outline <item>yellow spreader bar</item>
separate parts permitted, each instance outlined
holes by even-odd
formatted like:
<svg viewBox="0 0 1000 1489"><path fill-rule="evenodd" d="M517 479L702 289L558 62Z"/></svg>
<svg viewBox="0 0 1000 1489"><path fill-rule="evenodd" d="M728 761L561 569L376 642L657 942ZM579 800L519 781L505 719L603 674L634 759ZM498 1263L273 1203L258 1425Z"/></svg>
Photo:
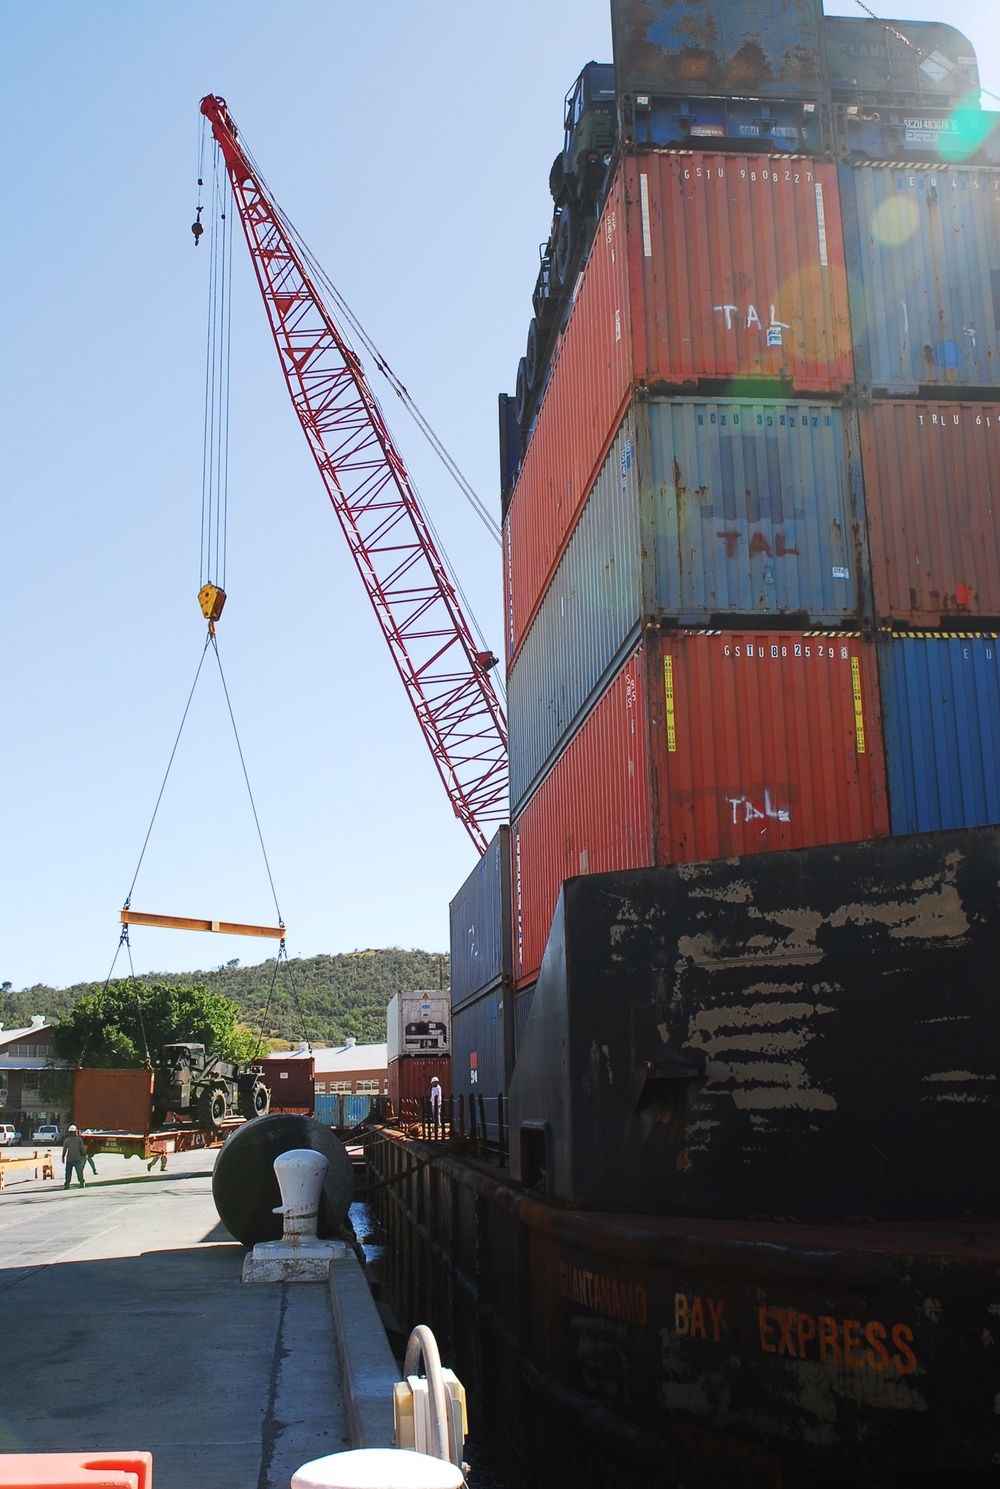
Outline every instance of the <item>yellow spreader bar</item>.
<svg viewBox="0 0 1000 1489"><path fill-rule="evenodd" d="M153 927L218 933L238 936L270 938L284 940L287 933L283 924L276 927L152 914L123 908L121 912L121 923L125 925L141 925Z"/></svg>

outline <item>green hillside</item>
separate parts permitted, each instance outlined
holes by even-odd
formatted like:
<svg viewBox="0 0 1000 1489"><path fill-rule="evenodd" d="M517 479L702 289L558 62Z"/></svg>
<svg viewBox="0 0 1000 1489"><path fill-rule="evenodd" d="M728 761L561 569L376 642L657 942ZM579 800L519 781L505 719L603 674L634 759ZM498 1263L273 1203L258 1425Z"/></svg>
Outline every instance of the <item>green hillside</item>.
<svg viewBox="0 0 1000 1489"><path fill-rule="evenodd" d="M297 1043L304 1038L315 1044L337 1044L352 1036L362 1043L383 1042L386 1037L385 1008L394 993L417 989L450 987L449 955L391 948L292 960L279 968L264 1030L265 1037ZM220 968L176 974L151 972L136 975L140 981L201 986L232 998L239 1007L241 1021L257 1033L274 976L275 964L273 958L255 966L228 965ZM0 991L0 1019L7 1028L26 1026L35 1013L53 1020L62 1016L80 997L100 991L101 983L79 983L61 990L39 984L21 991Z"/></svg>

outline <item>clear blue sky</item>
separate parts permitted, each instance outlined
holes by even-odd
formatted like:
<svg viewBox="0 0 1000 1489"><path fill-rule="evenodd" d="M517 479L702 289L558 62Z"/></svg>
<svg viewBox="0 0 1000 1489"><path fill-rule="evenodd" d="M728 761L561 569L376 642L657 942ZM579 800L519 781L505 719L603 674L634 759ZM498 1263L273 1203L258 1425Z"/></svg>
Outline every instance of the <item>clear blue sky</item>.
<svg viewBox="0 0 1000 1489"><path fill-rule="evenodd" d="M197 595L208 253L192 248L201 95L222 92L277 198L486 501L497 507L496 392L512 388L528 322L538 247L549 228L548 166L559 144L562 96L585 61L611 59L608 0L511 0L502 8L443 0L360 6L341 0L145 0L7 0L0 13L3 84L3 268L4 674L0 977L17 987L105 976L118 942L118 912L130 883L204 636ZM446 949L449 900L474 863L474 850L451 813L292 413L241 243L234 274L228 586L219 641L293 956L385 945ZM133 898L135 907L167 913L269 922L274 912L216 676L203 677ZM383 407L488 639L501 653L499 553L390 395ZM137 929L132 947L137 970L178 970L262 959L267 944ZM906 17L950 20L974 41L985 86L1000 94L1000 32L994 0L914 2ZM862 14L838 0L828 12Z"/></svg>

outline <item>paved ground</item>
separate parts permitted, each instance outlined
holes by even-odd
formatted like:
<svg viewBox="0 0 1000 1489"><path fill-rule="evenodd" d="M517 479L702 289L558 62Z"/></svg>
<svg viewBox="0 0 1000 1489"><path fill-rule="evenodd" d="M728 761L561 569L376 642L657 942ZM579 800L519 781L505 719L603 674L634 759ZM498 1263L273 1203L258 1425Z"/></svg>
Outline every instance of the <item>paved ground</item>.
<svg viewBox="0 0 1000 1489"><path fill-rule="evenodd" d="M56 1181L10 1178L0 1197L0 1452L147 1450L153 1452L155 1489L287 1489L292 1472L305 1461L349 1446L328 1289L322 1285L240 1285L243 1249L222 1229L211 1200L212 1152L171 1157L166 1173L147 1174L143 1163L110 1155L98 1156L98 1177L64 1192L58 1163Z"/></svg>

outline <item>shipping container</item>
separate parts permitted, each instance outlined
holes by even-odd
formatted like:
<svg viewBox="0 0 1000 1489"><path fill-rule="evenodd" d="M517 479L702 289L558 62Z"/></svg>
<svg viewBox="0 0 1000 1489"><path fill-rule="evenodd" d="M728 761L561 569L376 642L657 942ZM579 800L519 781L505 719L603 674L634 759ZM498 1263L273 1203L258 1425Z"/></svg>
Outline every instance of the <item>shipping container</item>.
<svg viewBox="0 0 1000 1489"><path fill-rule="evenodd" d="M373 1105L381 1100L379 1096L343 1093L321 1094L316 1096L314 1117L316 1121L332 1127L349 1128L358 1125L369 1117Z"/></svg>
<svg viewBox="0 0 1000 1489"><path fill-rule="evenodd" d="M404 1056L439 1057L450 1053L450 1019L451 1011L450 994L435 990L418 990L394 995L387 1006L387 1058L390 1063Z"/></svg>
<svg viewBox="0 0 1000 1489"><path fill-rule="evenodd" d="M908 108L883 105L876 109L862 106L842 106L837 112L838 153L849 153L880 162L901 160L939 165L950 161L991 165L1000 164L1000 114L975 108Z"/></svg>
<svg viewBox="0 0 1000 1489"><path fill-rule="evenodd" d="M840 393L853 382L849 309L837 171L832 164L807 158L782 159L766 155L660 152L628 155L623 161L630 282L632 354L636 379L649 384L690 385L702 379L779 377L802 393Z"/></svg>
<svg viewBox="0 0 1000 1489"><path fill-rule="evenodd" d="M657 863L668 864L865 840L889 834L876 660L873 645L847 633L732 632L686 632L661 638L659 696L649 683Z"/></svg>
<svg viewBox="0 0 1000 1489"><path fill-rule="evenodd" d="M513 1019L507 1020L506 1003L510 1001L512 1014L514 994L512 987L499 983L487 989L455 1011L453 1018L453 1047L452 1070L453 1094L466 1100L482 1098L487 1135L492 1139L498 1136L498 1096L506 1091L509 1075L506 1066L513 1068L513 1058L507 1059L507 1024L513 1032Z"/></svg>
<svg viewBox="0 0 1000 1489"><path fill-rule="evenodd" d="M530 984L516 991L514 1003L515 1009L515 1056L520 1049L522 1039L529 1015L534 992L534 984Z"/></svg>
<svg viewBox="0 0 1000 1489"><path fill-rule="evenodd" d="M861 411L861 438L876 619L920 628L967 625L971 618L1000 622L1000 404L896 401L877 403Z"/></svg>
<svg viewBox="0 0 1000 1489"><path fill-rule="evenodd" d="M875 647L849 632L674 632L645 643L580 727L514 821L515 961L518 987L537 977L561 882L580 874L865 840L889 834Z"/></svg>
<svg viewBox="0 0 1000 1489"><path fill-rule="evenodd" d="M611 6L617 89L630 105L630 95L683 94L743 95L756 98L817 99L823 96L826 81L822 0L745 0L738 8L728 0L618 0Z"/></svg>
<svg viewBox="0 0 1000 1489"><path fill-rule="evenodd" d="M643 659L643 648L637 648L514 823L515 921L515 970L518 986L534 981L539 967L562 880L575 875L651 865L653 860Z"/></svg>
<svg viewBox="0 0 1000 1489"><path fill-rule="evenodd" d="M510 828L500 827L482 857L450 904L450 943L451 1003L453 1010L489 986L511 976L512 968L512 946Z"/></svg>
<svg viewBox="0 0 1000 1489"><path fill-rule="evenodd" d="M388 1063L388 1094L393 1113L397 1118L412 1119L420 1114L421 1103L430 1096L432 1078L437 1076L444 1098L450 1097L452 1088L452 1062L450 1056L430 1056L416 1057L404 1054Z"/></svg>
<svg viewBox="0 0 1000 1489"><path fill-rule="evenodd" d="M81 1131L88 1129L145 1134L151 1130L153 1071L146 1069L96 1069L80 1068L75 1071L73 1085L73 1121Z"/></svg>
<svg viewBox="0 0 1000 1489"><path fill-rule="evenodd" d="M892 833L897 835L1000 823L1000 638L992 634L951 635L912 633L880 637L878 648Z"/></svg>
<svg viewBox="0 0 1000 1489"><path fill-rule="evenodd" d="M507 516L512 585L522 608L541 593L556 564L619 423L632 377L623 183L620 173L611 187L584 271L579 281L567 326L552 360L548 383L528 444Z"/></svg>
<svg viewBox="0 0 1000 1489"><path fill-rule="evenodd" d="M979 78L975 51L970 40L950 25L938 22L893 21L890 25L858 17L827 16L824 21L827 65L833 98L859 103L907 102L915 111L925 104L943 106L970 98L978 102Z"/></svg>
<svg viewBox="0 0 1000 1489"><path fill-rule="evenodd" d="M265 1082L271 1093L270 1112L294 1111L308 1115L312 1113L315 1093L314 1059L310 1056L298 1056L293 1057L277 1055L259 1061Z"/></svg>
<svg viewBox="0 0 1000 1489"><path fill-rule="evenodd" d="M1000 168L941 164L932 168L895 163L846 165L839 167L850 282L856 373L859 386L877 394L917 394L922 387L971 386L1000 386L1000 325L995 298L1000 277Z"/></svg>

